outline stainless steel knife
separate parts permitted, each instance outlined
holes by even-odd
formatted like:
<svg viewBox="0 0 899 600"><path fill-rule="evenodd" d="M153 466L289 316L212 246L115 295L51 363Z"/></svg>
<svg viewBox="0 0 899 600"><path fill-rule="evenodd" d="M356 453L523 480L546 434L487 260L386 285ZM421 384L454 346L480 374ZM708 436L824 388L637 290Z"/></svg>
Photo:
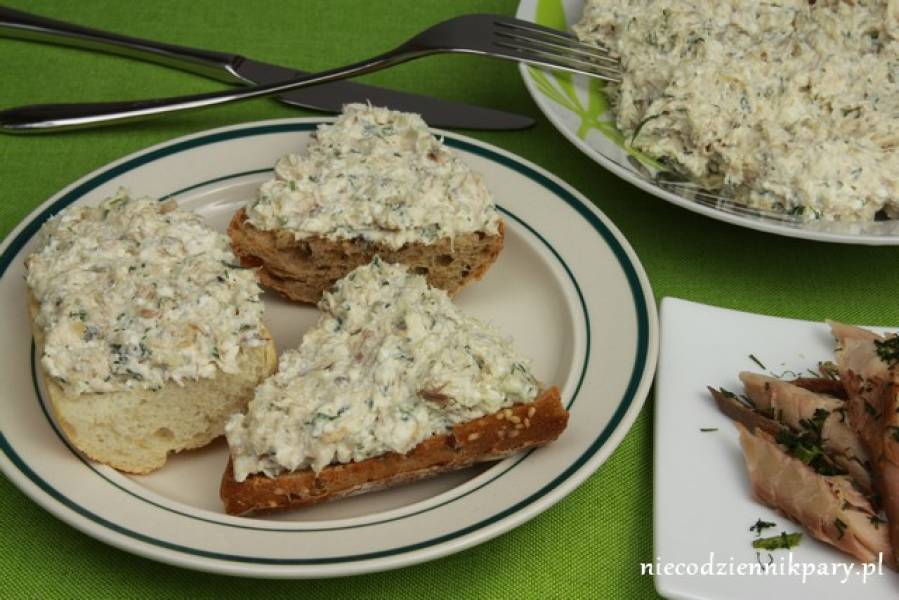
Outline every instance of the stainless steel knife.
<svg viewBox="0 0 899 600"><path fill-rule="evenodd" d="M0 6L0 36L45 42L101 51L171 66L229 83L262 84L288 80L305 73L298 70L256 61L234 54L196 49L111 33L54 20ZM486 108L346 81L339 81L286 93L278 97L282 102L316 110L338 113L345 103L368 101L375 105L421 114L427 123L436 127L490 130L512 130L531 127L535 122L529 117Z"/></svg>

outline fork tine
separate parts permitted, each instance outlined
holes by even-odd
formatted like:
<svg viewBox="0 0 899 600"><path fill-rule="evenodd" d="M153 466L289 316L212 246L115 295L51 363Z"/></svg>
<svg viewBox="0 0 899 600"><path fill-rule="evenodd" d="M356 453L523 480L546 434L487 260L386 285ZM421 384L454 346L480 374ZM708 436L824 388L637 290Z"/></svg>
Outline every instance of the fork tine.
<svg viewBox="0 0 899 600"><path fill-rule="evenodd" d="M494 23L498 26L506 29L511 33L515 33L529 36L533 39L539 39L564 43L575 43L580 45L585 44L572 33L565 31L550 28L533 23L516 19L499 19ZM612 52L605 44L598 42L588 47L602 49L607 52Z"/></svg>
<svg viewBox="0 0 899 600"><path fill-rule="evenodd" d="M550 28L526 21L513 18L507 18L497 17L495 24L499 26L511 29L522 30L545 35L545 36L563 40L576 40L577 38L571 33L566 31Z"/></svg>
<svg viewBox="0 0 899 600"><path fill-rule="evenodd" d="M562 29L558 29L544 26L534 22L519 19L511 17L496 16L496 24L505 27L520 29L541 33L557 37L571 39L578 39L573 33Z"/></svg>
<svg viewBox="0 0 899 600"><path fill-rule="evenodd" d="M494 44L498 51L508 58L532 64L589 75L611 82L620 83L620 72L616 69L583 60L562 56L522 45L495 40Z"/></svg>
<svg viewBox="0 0 899 600"><path fill-rule="evenodd" d="M600 49L593 46L582 44L570 45L512 34L506 33L502 31L497 31L495 35L502 38L525 44L535 49L539 49L549 53L561 53L566 56L583 60L597 61L608 65L617 67L619 61Z"/></svg>

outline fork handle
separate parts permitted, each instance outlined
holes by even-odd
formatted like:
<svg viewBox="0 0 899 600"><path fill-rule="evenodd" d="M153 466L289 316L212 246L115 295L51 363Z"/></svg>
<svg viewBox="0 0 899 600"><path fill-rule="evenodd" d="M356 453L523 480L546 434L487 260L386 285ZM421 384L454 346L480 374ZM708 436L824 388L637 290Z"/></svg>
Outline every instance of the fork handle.
<svg viewBox="0 0 899 600"><path fill-rule="evenodd" d="M196 109L235 101L267 96L356 76L375 71L428 54L434 51L409 49L404 45L392 51L358 63L318 73L306 74L288 81L189 96L146 100L80 104L49 104L24 106L0 111L0 131L7 133L37 133L70 129L77 129L136 120L177 111Z"/></svg>
<svg viewBox="0 0 899 600"><path fill-rule="evenodd" d="M198 49L146 40L85 27L31 14L0 5L0 36L51 43L107 52L115 54L163 64L226 82L244 81L236 74L235 69L244 58L239 55Z"/></svg>

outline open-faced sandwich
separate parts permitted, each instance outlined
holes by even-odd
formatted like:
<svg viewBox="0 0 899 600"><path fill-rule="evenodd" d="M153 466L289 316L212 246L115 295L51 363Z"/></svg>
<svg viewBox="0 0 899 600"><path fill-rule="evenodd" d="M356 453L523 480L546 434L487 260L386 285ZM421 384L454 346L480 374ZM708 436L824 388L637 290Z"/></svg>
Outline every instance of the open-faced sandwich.
<svg viewBox="0 0 899 600"><path fill-rule="evenodd" d="M723 389L709 389L720 409L736 422L755 497L803 526L815 537L865 562L879 562L896 568L899 538L899 336L884 337L856 327L831 322L831 328L837 342L836 362L823 365L821 378L804 378L788 381L752 373L740 373L745 393L738 395Z"/></svg>
<svg viewBox="0 0 899 600"><path fill-rule="evenodd" d="M482 178L429 131L420 116L352 103L334 123L320 126L303 154L288 154L275 165L275 178L262 185L255 199L233 216L228 232L234 249L244 265L258 267L259 281L293 300L314 303L336 281L360 265L368 264L376 254L385 262L405 264L415 272L426 275L429 283L453 295L467 283L481 278L503 249L503 223Z"/></svg>
<svg viewBox="0 0 899 600"><path fill-rule="evenodd" d="M67 208L44 225L36 249L26 262L30 317L47 395L58 422L70 441L90 458L130 473L145 473L163 466L169 453L205 445L223 433L227 417L244 408L257 384L275 369L275 347L262 322L263 308L254 273L239 266L225 236L208 229L198 215L150 198L134 199L122 191L95 207L81 205Z"/></svg>
<svg viewBox="0 0 899 600"><path fill-rule="evenodd" d="M234 415L225 428L232 458L223 475L221 494L227 512L234 514L298 507L375 490L488 461L552 441L565 429L568 417L556 388L542 388L527 365L496 330L459 310L444 291L429 286L424 277L376 258L369 264L355 269L325 293L318 304L322 314L316 325L306 332L299 347L281 354L278 372L260 384L245 414Z"/></svg>

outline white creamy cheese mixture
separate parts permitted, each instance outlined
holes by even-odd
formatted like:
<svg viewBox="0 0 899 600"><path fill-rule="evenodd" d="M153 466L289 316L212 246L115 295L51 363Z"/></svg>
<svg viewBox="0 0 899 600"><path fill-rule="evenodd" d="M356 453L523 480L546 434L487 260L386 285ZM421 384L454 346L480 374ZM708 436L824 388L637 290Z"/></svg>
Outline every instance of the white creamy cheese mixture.
<svg viewBox="0 0 899 600"><path fill-rule="evenodd" d="M899 217L899 4L899 0L768 0L588 0L581 20L573 29L581 39L607 45L621 57L624 76L620 86L610 86L618 124L632 145L713 190L722 190L742 203L814 219L837 220L872 220L881 209L892 218Z"/></svg>
<svg viewBox="0 0 899 600"><path fill-rule="evenodd" d="M431 133L420 116L361 104L350 104L334 123L320 126L303 155L289 154L275 165L275 179L264 183L246 210L249 222L258 229L269 230L282 229L292 232L296 239L318 236L334 239L363 239L396 249L410 242L430 244L442 238L479 231L492 235L498 232L499 217L492 198L481 177Z"/></svg>
<svg viewBox="0 0 899 600"><path fill-rule="evenodd" d="M35 320L45 335L42 368L70 394L117 391L131 388L158 389L169 380L177 382L214 376L218 369L231 373L237 371L240 348L263 344L261 292L252 270L241 269L225 236L209 229L199 215L150 198L132 199L122 190L96 207L76 206L67 208L43 225L36 251L26 260L27 284L40 309Z"/></svg>
<svg viewBox="0 0 899 600"><path fill-rule="evenodd" d="M226 426L236 481L243 481L251 473L262 472L271 477L283 472L311 468L318 472L327 465L361 460L391 452L406 453L428 437L445 432L458 423L469 421L515 403L534 401L539 388L526 362L514 353L509 342L493 329L457 309L444 291L428 287L424 276L411 274L402 266L382 262L376 257L372 263L354 270L323 295L318 307L323 313L316 325L306 332L299 348L282 353L277 373L259 385L246 413L234 415Z"/></svg>

